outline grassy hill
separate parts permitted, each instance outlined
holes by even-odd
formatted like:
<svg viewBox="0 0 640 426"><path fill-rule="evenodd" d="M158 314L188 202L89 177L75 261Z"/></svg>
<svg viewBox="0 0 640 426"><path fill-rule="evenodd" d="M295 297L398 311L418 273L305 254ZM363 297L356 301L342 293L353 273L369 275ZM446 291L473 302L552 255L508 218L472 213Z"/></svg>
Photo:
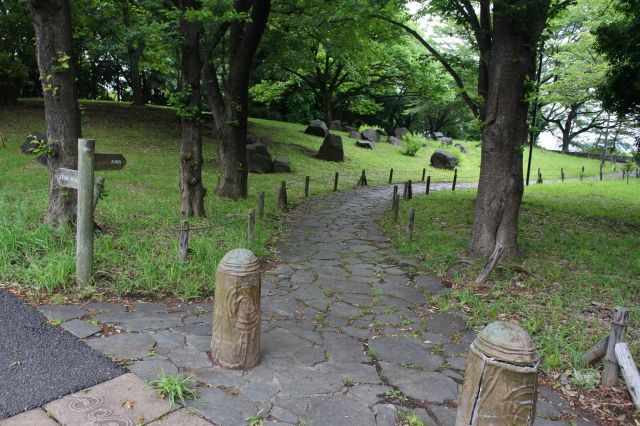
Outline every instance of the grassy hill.
<svg viewBox="0 0 640 426"><path fill-rule="evenodd" d="M135 108L124 104L100 102L82 102L84 137L95 139L97 152L124 153L128 165L121 171L96 173L106 177L106 198L99 203L95 220L102 229L96 240L95 285L90 288L72 291L74 297L121 295L152 298L170 294L185 299L201 297L211 293L214 285L212 275L217 261L227 250L246 245L245 220L247 210L256 205L258 191L265 191L267 218L258 224L256 240L250 248L264 259L272 254L267 247L281 222L282 214L276 207L276 192L281 180L287 180L290 203L302 202L304 176L311 176L311 197L331 191L334 173L340 172L339 190L353 188L362 169L366 169L370 185L386 183L390 168L394 168L394 181L420 180L423 167L434 181L451 181L454 172L431 168L428 163L431 153L440 146L433 140L414 157L404 155L401 148L382 142L373 150L360 149L342 132L346 161L340 164L326 162L312 158L323 140L303 134L304 125L263 120L251 120L250 133L268 137L272 142L268 148L273 156L283 156L291 159L293 172L289 174L249 175L249 199L240 201L220 200L213 193L216 181L216 142L205 133L203 178L209 193L205 202L208 217L191 219L191 227L205 229L194 233L190 239L191 256L188 262L177 262L177 228L180 220L178 187L179 173L178 151L180 139L179 124L172 110L158 107ZM41 101L29 100L16 107L0 109L0 131L7 142L5 148L0 147L0 281L5 284L53 293L62 292L73 285L75 245L71 229L52 230L40 223L46 203L47 171L18 149L26 136L34 131L44 129L44 113ZM546 179L557 179L563 166L567 177L577 177L584 165L586 175L596 175L599 167L597 161L572 157L536 149L533 156L533 177L539 167ZM466 146L470 152L459 156L458 181L472 181L478 179L480 151L477 141L457 141Z"/></svg>

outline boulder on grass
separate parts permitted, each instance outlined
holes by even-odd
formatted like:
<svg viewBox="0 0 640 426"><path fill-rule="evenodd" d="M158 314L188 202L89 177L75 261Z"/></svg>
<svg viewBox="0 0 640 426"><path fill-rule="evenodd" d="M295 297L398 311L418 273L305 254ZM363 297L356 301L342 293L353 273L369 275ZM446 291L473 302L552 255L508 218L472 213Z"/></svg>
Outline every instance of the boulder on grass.
<svg viewBox="0 0 640 426"><path fill-rule="evenodd" d="M466 154L467 152L468 154L468 149L466 147L459 143L456 143L454 146L460 149L461 152Z"/></svg>
<svg viewBox="0 0 640 426"><path fill-rule="evenodd" d="M439 139L442 144L445 145L452 145L452 138L450 137L444 136Z"/></svg>
<svg viewBox="0 0 640 426"><path fill-rule="evenodd" d="M282 157L276 157L273 162L273 172L276 173L290 173L291 171L291 163L289 159Z"/></svg>
<svg viewBox="0 0 640 426"><path fill-rule="evenodd" d="M375 143L370 141L367 141L359 140L355 142L355 145L358 147L368 149L374 149L375 147Z"/></svg>
<svg viewBox="0 0 640 426"><path fill-rule="evenodd" d="M251 144L246 146L247 161L249 172L258 173L271 173L273 170L273 162L271 156L268 151L266 146L261 144Z"/></svg>
<svg viewBox="0 0 640 426"><path fill-rule="evenodd" d="M380 134L377 130L369 128L362 132L362 138L363 138L369 141L377 143L380 139Z"/></svg>
<svg viewBox="0 0 640 426"><path fill-rule="evenodd" d="M443 169L454 169L458 162L456 156L452 153L448 151L442 150L436 150L430 159L430 162L433 167Z"/></svg>
<svg viewBox="0 0 640 426"><path fill-rule="evenodd" d="M339 120L332 120L330 123L330 130L343 131L343 127L341 121Z"/></svg>
<svg viewBox="0 0 640 426"><path fill-rule="evenodd" d="M405 127L399 127L401 128L397 128L394 130L394 134L397 139L402 140L406 134L407 135L409 133L409 129Z"/></svg>
<svg viewBox="0 0 640 426"><path fill-rule="evenodd" d="M353 130L349 131L349 137L353 139L359 140L361 136L359 132L356 130Z"/></svg>
<svg viewBox="0 0 640 426"><path fill-rule="evenodd" d="M47 138L45 133L39 131L35 131L28 135L21 146L21 151L26 154L30 154L37 148L42 144L46 145L47 141ZM43 165L47 165L47 154L43 152L36 157L37 162Z"/></svg>
<svg viewBox="0 0 640 426"><path fill-rule="evenodd" d="M306 129L304 133L316 136L322 137L324 138L328 133L328 129L324 121L320 120L313 120Z"/></svg>
<svg viewBox="0 0 640 426"><path fill-rule="evenodd" d="M328 161L340 162L344 161L344 152L343 148L342 139L340 136L331 134L329 133L325 138L317 154L316 153L316 158Z"/></svg>
<svg viewBox="0 0 640 426"><path fill-rule="evenodd" d="M358 132L358 131L357 127L351 126L344 126L344 131L349 132L349 133L353 131L354 132Z"/></svg>
<svg viewBox="0 0 640 426"><path fill-rule="evenodd" d="M388 143L389 143L395 146L399 146L401 145L401 141L397 137L391 136L389 136L388 139Z"/></svg>
<svg viewBox="0 0 640 426"><path fill-rule="evenodd" d="M444 134L440 132L433 132L432 135L432 139L434 140L438 140L443 137L444 137Z"/></svg>

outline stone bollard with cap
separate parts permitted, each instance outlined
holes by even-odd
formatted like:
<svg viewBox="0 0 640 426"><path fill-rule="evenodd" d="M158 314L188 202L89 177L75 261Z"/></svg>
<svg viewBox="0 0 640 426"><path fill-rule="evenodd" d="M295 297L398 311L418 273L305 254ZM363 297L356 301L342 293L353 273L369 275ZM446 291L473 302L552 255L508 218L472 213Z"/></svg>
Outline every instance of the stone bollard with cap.
<svg viewBox="0 0 640 426"><path fill-rule="evenodd" d="M464 382L460 395L456 421L456 426L521 426L532 426L535 420L537 393L538 357L533 341L527 332L517 325L502 321L495 321L480 331L471 346L468 356Z"/></svg>
<svg viewBox="0 0 640 426"><path fill-rule="evenodd" d="M247 370L257 365L260 360L260 313L261 277L257 258L249 249L235 249L228 252L220 261L217 269L212 331L211 355L212 361L225 368Z"/></svg>

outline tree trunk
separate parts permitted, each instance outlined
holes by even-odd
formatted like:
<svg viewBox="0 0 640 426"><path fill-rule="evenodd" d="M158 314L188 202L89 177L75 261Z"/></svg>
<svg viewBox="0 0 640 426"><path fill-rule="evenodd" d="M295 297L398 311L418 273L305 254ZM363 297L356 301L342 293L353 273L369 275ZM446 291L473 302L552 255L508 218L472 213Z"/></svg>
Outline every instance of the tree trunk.
<svg viewBox="0 0 640 426"><path fill-rule="evenodd" d="M322 105L325 124L329 127L332 120L332 94L329 90L321 91L321 101Z"/></svg>
<svg viewBox="0 0 640 426"><path fill-rule="evenodd" d="M569 131L562 131L562 146L561 148L562 152L569 152L569 148L571 140L570 136Z"/></svg>
<svg viewBox="0 0 640 426"><path fill-rule="evenodd" d="M182 129L180 155L181 172L180 170L181 214L191 216L205 216L204 200L205 190L203 186L201 173L203 160L202 151L201 116L200 90L201 64L199 48L200 42L201 26L199 22L184 19L184 13L186 9L192 9L198 6L197 2L190 0L181 0L180 5L181 14L180 19L180 30L184 41L182 45L181 64L181 86L183 91L190 91L189 95L184 106L186 116L181 117L181 125Z"/></svg>
<svg viewBox="0 0 640 426"><path fill-rule="evenodd" d="M549 1L528 1L510 0L494 4L494 25L491 56L489 63L489 90L482 148L480 176L475 211L475 215L469 247L469 253L473 258L490 255L498 242L505 247L505 255L511 257L521 255L517 243L517 228L519 209L524 188L521 145L525 142L527 134L527 111L525 81L534 76L535 62L535 46L546 21Z"/></svg>
<svg viewBox="0 0 640 426"><path fill-rule="evenodd" d="M224 115L225 119L219 124L219 174L216 193L220 196L236 199L247 197L248 170L246 158L249 77L254 56L265 28L271 6L271 0L234 0L234 11L241 13L251 13L251 18L249 22L238 20L233 21L230 25L229 48L229 64L224 103L225 111Z"/></svg>
<svg viewBox="0 0 640 426"><path fill-rule="evenodd" d="M60 187L54 181L54 172L61 167L77 170L77 149L78 139L81 135L80 114L77 100L76 75L76 67L72 51L71 18L69 0L29 0L29 6L35 31L38 66L42 82L48 143L49 194L45 223L55 225L72 222L75 216L77 200L76 191Z"/></svg>
<svg viewBox="0 0 640 426"><path fill-rule="evenodd" d="M132 45L128 45L128 51L130 70L129 76L130 86L132 91L133 105L142 106L145 104L144 92L143 91L141 75L139 67L140 58L144 48L144 42L140 41L137 48Z"/></svg>

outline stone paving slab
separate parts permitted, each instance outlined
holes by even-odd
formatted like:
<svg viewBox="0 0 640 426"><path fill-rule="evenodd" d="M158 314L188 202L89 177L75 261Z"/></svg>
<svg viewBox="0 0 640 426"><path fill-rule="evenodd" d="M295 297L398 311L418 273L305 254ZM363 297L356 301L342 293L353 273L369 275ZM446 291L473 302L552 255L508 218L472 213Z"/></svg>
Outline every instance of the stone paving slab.
<svg viewBox="0 0 640 426"><path fill-rule="evenodd" d="M58 426L58 423L47 415L46 412L39 408L37 408L25 412L4 420L0 420L0 426Z"/></svg>
<svg viewBox="0 0 640 426"><path fill-rule="evenodd" d="M101 329L95 325L85 321L77 319L73 319L62 324L61 327L68 331L75 336L82 339L93 335L101 331Z"/></svg>
<svg viewBox="0 0 640 426"><path fill-rule="evenodd" d="M187 409L180 409L173 412L168 415L160 417L161 418L147 424L154 426L210 426L211 423L203 419L203 418Z"/></svg>
<svg viewBox="0 0 640 426"><path fill-rule="evenodd" d="M77 426L111 424L131 426L150 421L166 414L173 410L167 401L160 399L154 391L145 381L133 374L129 373L117 378L84 390L47 404L43 407L59 422L67 426Z"/></svg>

